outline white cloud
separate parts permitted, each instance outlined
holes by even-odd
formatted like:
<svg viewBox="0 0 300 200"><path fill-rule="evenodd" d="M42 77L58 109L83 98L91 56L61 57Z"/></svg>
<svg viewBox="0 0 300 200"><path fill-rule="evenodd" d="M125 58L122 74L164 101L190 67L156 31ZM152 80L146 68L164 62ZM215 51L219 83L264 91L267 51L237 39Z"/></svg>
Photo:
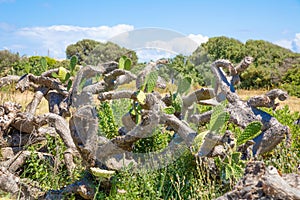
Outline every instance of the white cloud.
<svg viewBox="0 0 300 200"><path fill-rule="evenodd" d="M184 35L175 31L159 28L144 28L142 29L137 29L118 35L115 37L111 38L111 41L116 43L122 46L136 51L140 61L146 61L155 60L163 57L168 58L173 57L179 54L189 55L198 47L200 43L208 41L208 37L199 34L199 35L190 34L189 36Z"/></svg>
<svg viewBox="0 0 300 200"><path fill-rule="evenodd" d="M174 52L178 54L188 55L192 53L198 46L198 44L192 40L186 37L177 37L170 40L166 41L159 40L151 41L145 43L145 47L150 48L164 49L165 50L170 52Z"/></svg>
<svg viewBox="0 0 300 200"><path fill-rule="evenodd" d="M292 42L292 47L294 51L300 53L300 33L297 33L295 36L295 37Z"/></svg>
<svg viewBox="0 0 300 200"><path fill-rule="evenodd" d="M142 49L137 49L135 50L137 55L139 59L139 62L144 62L155 61L162 58L171 58L176 56L177 54L175 52L171 52L164 50L166 49L152 48L140 48Z"/></svg>
<svg viewBox="0 0 300 200"><path fill-rule="evenodd" d="M277 45L278 45L287 49L292 49L292 41L290 40L282 39L284 40L280 40L273 43Z"/></svg>
<svg viewBox="0 0 300 200"><path fill-rule="evenodd" d="M202 43L203 43L207 42L209 38L208 36L204 36L200 34L194 35L196 34L189 34L188 37L189 38L193 40L194 41L199 45Z"/></svg>
<svg viewBox="0 0 300 200"><path fill-rule="evenodd" d="M282 47L292 50L292 51L300 53L300 33L296 33L294 38L290 40L285 39L273 42L276 44Z"/></svg>
<svg viewBox="0 0 300 200"><path fill-rule="evenodd" d="M207 41L209 37L198 34L191 34L186 36L176 32L168 30L156 28L134 29L133 25L122 24L111 26L87 27L64 25L59 25L40 27L26 27L17 29L14 27L4 23L0 23L0 42L3 46L1 48L5 48L14 52L18 52L22 55L47 55L49 50L50 56L56 58L65 58L65 50L68 45L73 44L82 39L91 39L104 42L109 40L129 49L137 50L141 61L152 60L163 57L172 57L177 54L189 55L202 43Z"/></svg>
<svg viewBox="0 0 300 200"><path fill-rule="evenodd" d="M13 32L15 37L19 38L18 43L20 43L19 45L25 46L25 48L19 49L13 49L12 43L7 47L14 51L18 51L22 54L25 49L25 54L31 55L35 54L42 55L46 55L49 49L50 57L61 58L65 58L65 50L68 45L76 42L83 39L91 39L99 41L105 41L115 35L128 31L135 29L132 25L120 24L115 26L109 27L110 26L88 27L73 26L63 25L58 25L46 27L28 27L19 29Z"/></svg>
<svg viewBox="0 0 300 200"><path fill-rule="evenodd" d="M5 31L13 31L15 28L16 27L12 25L7 23L1 22L0 23L0 30Z"/></svg>

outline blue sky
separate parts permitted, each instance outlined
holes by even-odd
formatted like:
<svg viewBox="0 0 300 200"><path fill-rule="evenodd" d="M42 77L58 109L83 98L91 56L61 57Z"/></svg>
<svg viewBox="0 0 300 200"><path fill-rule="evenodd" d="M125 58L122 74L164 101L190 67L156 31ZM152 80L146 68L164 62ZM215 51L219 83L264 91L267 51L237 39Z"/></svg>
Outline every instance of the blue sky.
<svg viewBox="0 0 300 200"><path fill-rule="evenodd" d="M138 0L106 0L51 0L0 0L0 50L6 49L28 55L48 55L58 58L64 58L66 46L79 40L85 38L95 39L101 41L105 41L120 33L149 27L153 27L175 31L195 40L199 44L206 41L209 37L222 36L232 37L244 42L249 39L259 39L266 40L290 49L296 52L300 52L300 0L294 0L187 0L183 1L169 0Z"/></svg>

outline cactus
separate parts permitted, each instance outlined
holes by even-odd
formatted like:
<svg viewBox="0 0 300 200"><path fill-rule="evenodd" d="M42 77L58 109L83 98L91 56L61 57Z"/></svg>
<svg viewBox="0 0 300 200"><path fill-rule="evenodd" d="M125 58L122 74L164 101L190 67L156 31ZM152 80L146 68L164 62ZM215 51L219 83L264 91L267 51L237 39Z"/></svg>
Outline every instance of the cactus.
<svg viewBox="0 0 300 200"><path fill-rule="evenodd" d="M184 78L179 80L177 92L180 94L183 94L188 92L190 88L192 83L192 79L190 77L186 77Z"/></svg>
<svg viewBox="0 0 300 200"><path fill-rule="evenodd" d="M70 78L70 75L64 67L59 67L58 74L54 73L51 75L54 77L60 79L61 82L64 83L65 83L65 82L67 78L67 74L68 74L68 78Z"/></svg>
<svg viewBox="0 0 300 200"><path fill-rule="evenodd" d="M151 72L147 75L145 83L146 85L146 91L148 92L152 92L156 85L158 78L158 73L157 71L153 71Z"/></svg>
<svg viewBox="0 0 300 200"><path fill-rule="evenodd" d="M143 91L139 91L137 95L137 99L140 104L143 105L144 105L146 100L146 96L144 92Z"/></svg>
<svg viewBox="0 0 300 200"><path fill-rule="evenodd" d="M260 131L262 126L261 122L257 121L252 121L254 122L249 123L242 133L238 136L237 141L237 145L240 145L244 143L249 140L253 139L255 137L260 134Z"/></svg>
<svg viewBox="0 0 300 200"><path fill-rule="evenodd" d="M229 115L228 113L223 110L225 110L226 102L222 102L221 104L214 107L213 109L213 113L212 113L210 122L209 127L210 130L216 133L221 133L221 131L224 127L225 123L229 120Z"/></svg>
<svg viewBox="0 0 300 200"><path fill-rule="evenodd" d="M67 90L69 91L72 85L72 80L70 80L70 77L75 75L75 68L78 60L76 56L72 56L70 60L70 66L69 64L70 72L67 72L66 68L62 67L59 67L58 74L53 72L51 75L53 76L51 77L58 78L62 83L66 83L68 80L67 86Z"/></svg>
<svg viewBox="0 0 300 200"><path fill-rule="evenodd" d="M48 68L47 61L45 57L42 57L40 60L41 65L42 69L44 72L48 70Z"/></svg>
<svg viewBox="0 0 300 200"><path fill-rule="evenodd" d="M115 174L115 171L101 169L96 167L91 167L90 170L94 176L100 178L98 177L103 178L109 178Z"/></svg>
<svg viewBox="0 0 300 200"><path fill-rule="evenodd" d="M119 60L119 69L121 69L130 70L132 62L131 63L131 59L127 58L126 56L122 56Z"/></svg>
<svg viewBox="0 0 300 200"><path fill-rule="evenodd" d="M26 74L29 74L32 67L30 66L32 65L26 64L24 67Z"/></svg>
<svg viewBox="0 0 300 200"><path fill-rule="evenodd" d="M170 94L172 98L172 105L175 109L175 112L181 112L183 102L181 97L180 94L177 93L173 94L170 92Z"/></svg>
<svg viewBox="0 0 300 200"><path fill-rule="evenodd" d="M208 131L204 131L198 134L197 135L194 140L192 145L191 150L194 155L198 154L199 151L204 141L205 136L210 132Z"/></svg>
<svg viewBox="0 0 300 200"><path fill-rule="evenodd" d="M164 113L169 114L174 114L175 112L175 108L172 106L167 106L169 107L165 107L163 110Z"/></svg>
<svg viewBox="0 0 300 200"><path fill-rule="evenodd" d="M78 61L78 58L76 56L72 56L70 60L70 66L69 64L70 68L70 71L72 76L76 75L72 73L76 72L75 71L75 68Z"/></svg>

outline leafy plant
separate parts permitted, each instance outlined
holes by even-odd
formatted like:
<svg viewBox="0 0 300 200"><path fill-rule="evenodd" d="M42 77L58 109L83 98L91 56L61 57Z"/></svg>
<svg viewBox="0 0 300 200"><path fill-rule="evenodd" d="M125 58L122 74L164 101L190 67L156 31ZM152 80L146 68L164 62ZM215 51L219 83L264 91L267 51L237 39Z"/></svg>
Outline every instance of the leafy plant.
<svg viewBox="0 0 300 200"><path fill-rule="evenodd" d="M180 113L182 109L182 106L183 102L180 94L176 93L172 94L170 91L170 94L172 98L172 107L174 107L175 111L175 112L179 112Z"/></svg>
<svg viewBox="0 0 300 200"><path fill-rule="evenodd" d="M41 57L40 61L42 70L44 72L48 70L48 66L47 61L45 57Z"/></svg>
<svg viewBox="0 0 300 200"><path fill-rule="evenodd" d="M167 106L169 107L165 107L163 110L164 113L169 114L174 114L176 110L175 109L173 106Z"/></svg>
<svg viewBox="0 0 300 200"><path fill-rule="evenodd" d="M188 93L192 83L192 79L190 77L186 77L184 78L179 80L177 92L180 94Z"/></svg>
<svg viewBox="0 0 300 200"><path fill-rule="evenodd" d="M216 165L219 170L222 183L228 185L230 190L235 184L238 179L241 178L244 172L245 165L245 161L244 161L240 159L242 153L233 151L232 153L226 155L225 158L216 157L215 160Z"/></svg>
<svg viewBox="0 0 300 200"><path fill-rule="evenodd" d="M152 92L154 89L157 83L158 77L158 71L151 71L147 76L145 82L146 92Z"/></svg>
<svg viewBox="0 0 300 200"><path fill-rule="evenodd" d="M132 59L127 58L127 56L122 56L119 60L119 69L120 69L130 70L131 68L131 63L132 65L131 60Z"/></svg>
<svg viewBox="0 0 300 200"><path fill-rule="evenodd" d="M76 164L77 162L76 168L71 177L67 172L66 166L63 161L64 159L64 152L66 148L61 138L57 137L52 137L46 134L46 140L44 143L40 143L33 145L28 146L27 150L31 151L30 152L30 156L25 163L24 170L21 175L22 178L28 178L31 180L36 181L43 190L58 189L80 178L83 169L77 159ZM43 149L48 153L37 152Z"/></svg>
<svg viewBox="0 0 300 200"><path fill-rule="evenodd" d="M258 135L260 134L262 125L261 122L257 121L252 121L254 122L249 123L241 134L238 136L237 141L237 145L240 145L244 143L249 140L250 140L254 138Z"/></svg>
<svg viewBox="0 0 300 200"><path fill-rule="evenodd" d="M160 126L158 126L153 132L151 136L146 138L143 138L137 141L134 145L134 152L143 153L153 152L158 151L165 148L167 146L171 139L173 135L172 132L169 131Z"/></svg>
<svg viewBox="0 0 300 200"><path fill-rule="evenodd" d="M229 119L229 114L225 111L226 105L226 101L223 101L222 103L214 107L213 110L210 121L208 128L208 129L214 133L215 133L219 134L224 132L225 130L225 126L227 122Z"/></svg>
<svg viewBox="0 0 300 200"><path fill-rule="evenodd" d="M78 60L76 56L72 56L70 60L70 66L69 64L70 72L68 72L66 68L62 67L59 67L58 74L54 72L50 75L52 75L52 77L57 78L63 83L66 83L68 80L67 86L67 90L69 91L72 85L72 80L70 78L75 75L75 69L77 61Z"/></svg>
<svg viewBox="0 0 300 200"><path fill-rule="evenodd" d="M113 112L110 105L108 101L107 101L100 103L100 105L96 108L97 110L98 116L99 122L98 120L99 125L100 133L109 139L111 139L117 136L118 134L118 127L116 124L114 117Z"/></svg>
<svg viewBox="0 0 300 200"><path fill-rule="evenodd" d="M141 103L139 104L144 105L146 102L145 103L146 99L146 94L141 90L140 89L137 93L137 99L138 103Z"/></svg>

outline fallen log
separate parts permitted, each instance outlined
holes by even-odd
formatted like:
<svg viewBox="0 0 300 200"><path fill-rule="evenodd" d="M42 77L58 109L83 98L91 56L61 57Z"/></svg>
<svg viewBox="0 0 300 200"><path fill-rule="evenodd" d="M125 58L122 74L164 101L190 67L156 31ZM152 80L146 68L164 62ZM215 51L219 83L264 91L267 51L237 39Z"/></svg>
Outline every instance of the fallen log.
<svg viewBox="0 0 300 200"><path fill-rule="evenodd" d="M280 176L276 168L272 166L267 167L263 162L259 161L253 161L248 163L246 167L244 176L240 180L234 187L232 191L228 192L215 200L243 199L286 199L291 200L300 199L300 192L299 188L300 184L299 179L299 175L291 174Z"/></svg>

